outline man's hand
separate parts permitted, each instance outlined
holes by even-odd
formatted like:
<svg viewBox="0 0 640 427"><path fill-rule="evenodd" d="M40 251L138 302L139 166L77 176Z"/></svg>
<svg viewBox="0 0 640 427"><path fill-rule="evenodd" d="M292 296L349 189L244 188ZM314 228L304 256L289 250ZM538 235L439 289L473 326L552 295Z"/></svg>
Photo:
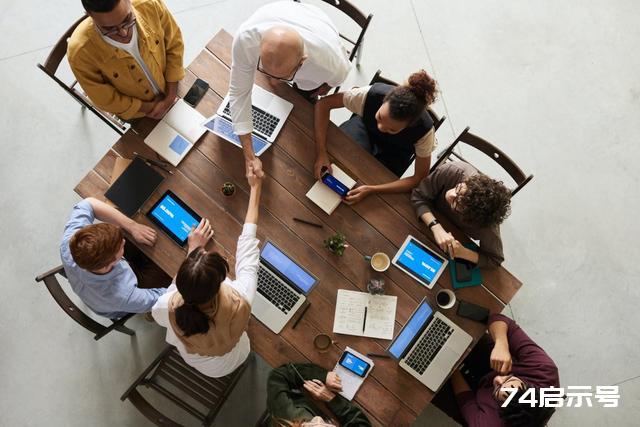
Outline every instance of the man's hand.
<svg viewBox="0 0 640 427"><path fill-rule="evenodd" d="M328 155L326 151L320 153L316 156L316 160L314 166L314 174L316 179L320 179L323 173L323 168L326 168L331 175L333 173L330 160L329 161Z"/></svg>
<svg viewBox="0 0 640 427"><path fill-rule="evenodd" d="M315 379L305 381L303 386L311 395L314 398L321 401L328 402L332 400L335 396L335 393L328 389L326 385L319 380Z"/></svg>
<svg viewBox="0 0 640 427"><path fill-rule="evenodd" d="M261 161L256 156L252 159L245 159L246 175L248 177L254 174L259 178L263 178L264 174Z"/></svg>
<svg viewBox="0 0 640 427"><path fill-rule="evenodd" d="M511 355L509 351L508 343L501 341L497 341L495 344L490 356L490 364L491 368L500 374L504 375L508 374L511 370L512 364L512 359Z"/></svg>
<svg viewBox="0 0 640 427"><path fill-rule="evenodd" d="M332 390L337 392L342 391L342 385L340 376L336 373L332 371L331 371L327 373L326 381L325 382L327 387Z"/></svg>
<svg viewBox="0 0 640 427"><path fill-rule="evenodd" d="M188 237L188 253L190 253L194 250L199 247L205 247L214 234L213 230L208 219L203 218L199 224L196 228L192 229Z"/></svg>
<svg viewBox="0 0 640 427"><path fill-rule="evenodd" d="M156 231L152 228L148 226L134 222L128 231L136 242L142 244L149 246L153 246L155 244L157 235Z"/></svg>
<svg viewBox="0 0 640 427"><path fill-rule="evenodd" d="M371 187L367 185L362 185L358 187L349 191L344 199L345 203L350 205L358 202L362 200L370 194L374 192Z"/></svg>
<svg viewBox="0 0 640 427"><path fill-rule="evenodd" d="M165 98L157 102L150 112L145 115L150 118L159 120L164 116L173 105L175 101L175 97L166 96Z"/></svg>
<svg viewBox="0 0 640 427"><path fill-rule="evenodd" d="M248 168L249 168L246 176L249 184L251 188L257 187L261 185L264 177L264 173L261 173L261 177L255 172L255 168L254 163L249 163ZM256 158L257 161L260 162L260 160ZM260 167L261 169L261 165L260 163Z"/></svg>
<svg viewBox="0 0 640 427"><path fill-rule="evenodd" d="M440 224L435 224L431 229L432 232L438 246L445 252L450 254L449 250L451 245L455 240L452 234L446 231Z"/></svg>

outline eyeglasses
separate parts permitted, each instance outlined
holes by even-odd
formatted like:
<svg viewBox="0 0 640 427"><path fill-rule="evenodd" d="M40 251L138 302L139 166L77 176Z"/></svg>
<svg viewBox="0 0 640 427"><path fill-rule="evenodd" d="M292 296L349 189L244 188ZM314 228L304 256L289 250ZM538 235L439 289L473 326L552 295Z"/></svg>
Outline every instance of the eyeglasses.
<svg viewBox="0 0 640 427"><path fill-rule="evenodd" d="M455 190L456 196L451 205L452 209L455 211L457 210L459 203L461 199L467 191L463 192L465 193L462 192L463 188L463 183L460 183L456 185Z"/></svg>
<svg viewBox="0 0 640 427"><path fill-rule="evenodd" d="M291 73L290 77L281 77L275 76L267 72L262 68L261 61L261 57L258 58L257 71L258 71L267 76L271 78L279 80L283 82L289 83L293 82L294 79L297 72L298 72L302 65L303 61L303 59L301 59L297 66L294 69Z"/></svg>
<svg viewBox="0 0 640 427"><path fill-rule="evenodd" d="M499 395L500 391L501 392L503 387L510 381L514 379L520 381L520 385L515 388L517 388L522 390L526 390L528 388L527 387L523 381L516 376L514 375L508 375L502 383L494 387L493 396L496 401L502 401L502 400Z"/></svg>
<svg viewBox="0 0 640 427"><path fill-rule="evenodd" d="M118 33L122 30L128 30L136 24L137 20L132 11L126 17L124 21L120 24L115 26L103 27L97 25L103 36L110 36L114 35Z"/></svg>

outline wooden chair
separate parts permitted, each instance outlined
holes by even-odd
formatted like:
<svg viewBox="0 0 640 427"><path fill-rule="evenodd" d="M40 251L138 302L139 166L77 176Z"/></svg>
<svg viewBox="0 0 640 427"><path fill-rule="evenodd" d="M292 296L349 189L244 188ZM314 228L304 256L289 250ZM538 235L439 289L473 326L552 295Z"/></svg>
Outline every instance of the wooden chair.
<svg viewBox="0 0 640 427"><path fill-rule="evenodd" d="M174 346L167 346L158 356L144 371L121 397L122 401L129 399L134 406L149 420L159 426L177 426L181 425L158 410L138 391L138 386L144 386L160 394L199 420L203 426L209 426L214 420L217 414L240 378L248 362L246 362L232 373L222 378L213 378L206 376L187 364Z"/></svg>
<svg viewBox="0 0 640 427"><path fill-rule="evenodd" d="M71 300L65 292L58 281L56 275L66 276L62 265L57 267L40 275L35 278L36 282L44 282L48 290L54 299L65 312L70 317L86 329L95 334L94 339L98 340L110 332L114 330L131 336L135 335L135 331L130 329L125 326L126 321L136 314L128 314L123 317L112 322L111 326L105 326L90 317L79 309Z"/></svg>
<svg viewBox="0 0 640 427"><path fill-rule="evenodd" d="M365 15L363 12L347 0L321 0L324 2L336 8L345 14L359 26L361 30L355 41L339 32L340 37L353 46L350 50L348 48L349 60L352 61L356 58L356 66L359 67L361 58L363 42L364 36L373 17L372 14ZM300 0L293 0L295 1L300 3Z"/></svg>
<svg viewBox="0 0 640 427"><path fill-rule="evenodd" d="M55 74L66 55L69 38L78 25L89 16L85 15L73 24L62 36L57 42L43 64L38 63L37 66L52 79L79 103L83 109L88 109L119 134L122 136L127 129L127 123L115 115L102 110L95 106L82 90L77 89L77 80L74 80L70 86Z"/></svg>
<svg viewBox="0 0 640 427"><path fill-rule="evenodd" d="M398 86L398 83L386 78L381 75L381 70L377 70L377 71L374 75L369 84L372 85L375 83L382 83L394 86ZM434 126L434 130L438 131L438 129L442 124L446 118L445 116L440 117L428 106L427 110L433 122Z"/></svg>
<svg viewBox="0 0 640 427"><path fill-rule="evenodd" d="M524 187L533 178L532 174L528 175L508 156L502 151L489 142L469 132L470 127L466 127L464 131L457 137L451 145L438 155L438 159L431 168L431 172L451 156L455 156L460 160L470 163L459 154L453 151L459 143L464 143L480 151L495 161L498 165L504 169L515 182L516 186L511 192L512 197Z"/></svg>

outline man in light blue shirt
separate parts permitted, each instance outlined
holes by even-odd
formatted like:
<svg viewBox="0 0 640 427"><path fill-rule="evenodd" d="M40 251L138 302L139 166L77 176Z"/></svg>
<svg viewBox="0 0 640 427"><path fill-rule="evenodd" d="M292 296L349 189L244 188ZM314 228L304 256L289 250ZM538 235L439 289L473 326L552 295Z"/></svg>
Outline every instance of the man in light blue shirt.
<svg viewBox="0 0 640 427"><path fill-rule="evenodd" d="M109 205L94 198L88 198L75 205L65 228L60 247L61 258L69 282L73 290L88 307L97 314L114 320L128 313L138 313L149 312L159 296L166 292L165 287L170 284L171 278L162 272L142 277L142 270L124 259L125 252L125 242L123 230L129 233L137 243L153 246L156 239L156 232L150 227L137 223ZM149 289L143 289L139 284L146 278L150 278L152 283L144 283ZM93 224L96 218L104 223ZM140 253L136 256L146 258Z"/></svg>

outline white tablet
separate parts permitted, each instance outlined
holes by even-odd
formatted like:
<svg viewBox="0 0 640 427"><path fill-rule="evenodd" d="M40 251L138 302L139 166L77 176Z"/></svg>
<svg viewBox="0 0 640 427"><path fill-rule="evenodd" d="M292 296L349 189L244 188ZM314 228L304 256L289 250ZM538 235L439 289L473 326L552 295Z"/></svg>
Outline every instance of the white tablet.
<svg viewBox="0 0 640 427"><path fill-rule="evenodd" d="M394 257L392 263L399 268L429 289L433 287L440 276L448 264L447 260L411 235L409 235L406 239L401 247Z"/></svg>

